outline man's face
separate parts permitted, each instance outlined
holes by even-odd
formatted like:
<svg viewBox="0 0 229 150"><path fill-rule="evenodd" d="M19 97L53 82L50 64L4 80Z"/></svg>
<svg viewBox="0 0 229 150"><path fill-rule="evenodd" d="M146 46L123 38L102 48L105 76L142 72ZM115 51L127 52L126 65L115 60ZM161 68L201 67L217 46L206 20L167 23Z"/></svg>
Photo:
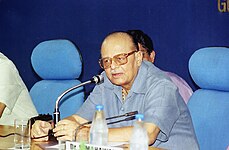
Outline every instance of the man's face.
<svg viewBox="0 0 229 150"><path fill-rule="evenodd" d="M135 52L127 57L127 62L126 64L120 65L113 60L115 59L112 59L112 62L109 68L104 69L108 78L113 84L124 87L125 88L130 89L138 72L139 67L141 63L141 59L139 62L139 55L141 58L141 52ZM106 40L103 44L101 50L101 54L102 58L110 57L111 58L119 54L128 53L129 53L136 50L131 40L127 35L122 35L124 36L113 36Z"/></svg>
<svg viewBox="0 0 229 150"><path fill-rule="evenodd" d="M150 55L148 53L146 48L145 48L140 44L138 44L140 52L141 51L143 55L143 60L149 61L153 63L154 63L155 53L153 50Z"/></svg>

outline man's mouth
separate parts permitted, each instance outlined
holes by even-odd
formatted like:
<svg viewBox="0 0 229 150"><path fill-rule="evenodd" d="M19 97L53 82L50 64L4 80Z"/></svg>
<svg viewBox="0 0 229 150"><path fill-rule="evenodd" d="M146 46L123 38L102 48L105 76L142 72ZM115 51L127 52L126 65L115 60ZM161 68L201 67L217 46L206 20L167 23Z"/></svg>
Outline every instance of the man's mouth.
<svg viewBox="0 0 229 150"><path fill-rule="evenodd" d="M122 73L112 73L112 77L114 78L118 78L122 76L124 74Z"/></svg>

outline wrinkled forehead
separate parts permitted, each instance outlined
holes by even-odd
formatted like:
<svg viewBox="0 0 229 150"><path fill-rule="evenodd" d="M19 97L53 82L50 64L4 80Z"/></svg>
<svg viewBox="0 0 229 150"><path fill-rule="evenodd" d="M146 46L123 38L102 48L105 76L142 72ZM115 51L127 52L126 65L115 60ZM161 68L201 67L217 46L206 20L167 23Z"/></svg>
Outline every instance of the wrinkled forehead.
<svg viewBox="0 0 229 150"><path fill-rule="evenodd" d="M102 44L101 49L101 56L104 57L111 57L115 55L123 53L127 53L136 49L133 42L131 37L128 34L122 33L111 35L106 38L105 39Z"/></svg>

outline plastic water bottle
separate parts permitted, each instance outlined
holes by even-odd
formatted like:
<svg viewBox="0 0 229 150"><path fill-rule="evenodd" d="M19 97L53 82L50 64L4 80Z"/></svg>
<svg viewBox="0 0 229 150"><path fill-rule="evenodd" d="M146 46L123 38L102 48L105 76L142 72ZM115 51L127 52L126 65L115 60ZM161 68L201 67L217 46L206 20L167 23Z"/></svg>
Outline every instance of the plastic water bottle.
<svg viewBox="0 0 229 150"><path fill-rule="evenodd" d="M134 124L133 131L132 129L132 134L130 140L130 150L148 150L148 135L146 129L145 130L143 119L144 121L144 115L142 114L138 114L134 117L136 118L136 122Z"/></svg>
<svg viewBox="0 0 229 150"><path fill-rule="evenodd" d="M94 116L90 130L90 136L89 140L90 144L99 145L103 146L107 145L108 141L108 129L104 114L103 107L104 109L103 105L96 105L96 111L94 115Z"/></svg>

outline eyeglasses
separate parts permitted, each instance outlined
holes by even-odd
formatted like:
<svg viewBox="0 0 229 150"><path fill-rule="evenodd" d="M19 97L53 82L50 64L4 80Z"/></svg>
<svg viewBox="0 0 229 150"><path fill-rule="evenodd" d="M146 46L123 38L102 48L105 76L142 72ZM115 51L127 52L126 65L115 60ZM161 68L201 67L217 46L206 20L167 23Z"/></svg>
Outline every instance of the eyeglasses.
<svg viewBox="0 0 229 150"><path fill-rule="evenodd" d="M135 53L136 52L138 51L136 50L134 51L132 51L128 53L124 53L113 56L113 58L107 57L99 59L99 63L102 69L107 69L111 67L112 61L112 60L118 65L123 65L127 63L128 62L128 58L127 60L128 56L129 56Z"/></svg>

